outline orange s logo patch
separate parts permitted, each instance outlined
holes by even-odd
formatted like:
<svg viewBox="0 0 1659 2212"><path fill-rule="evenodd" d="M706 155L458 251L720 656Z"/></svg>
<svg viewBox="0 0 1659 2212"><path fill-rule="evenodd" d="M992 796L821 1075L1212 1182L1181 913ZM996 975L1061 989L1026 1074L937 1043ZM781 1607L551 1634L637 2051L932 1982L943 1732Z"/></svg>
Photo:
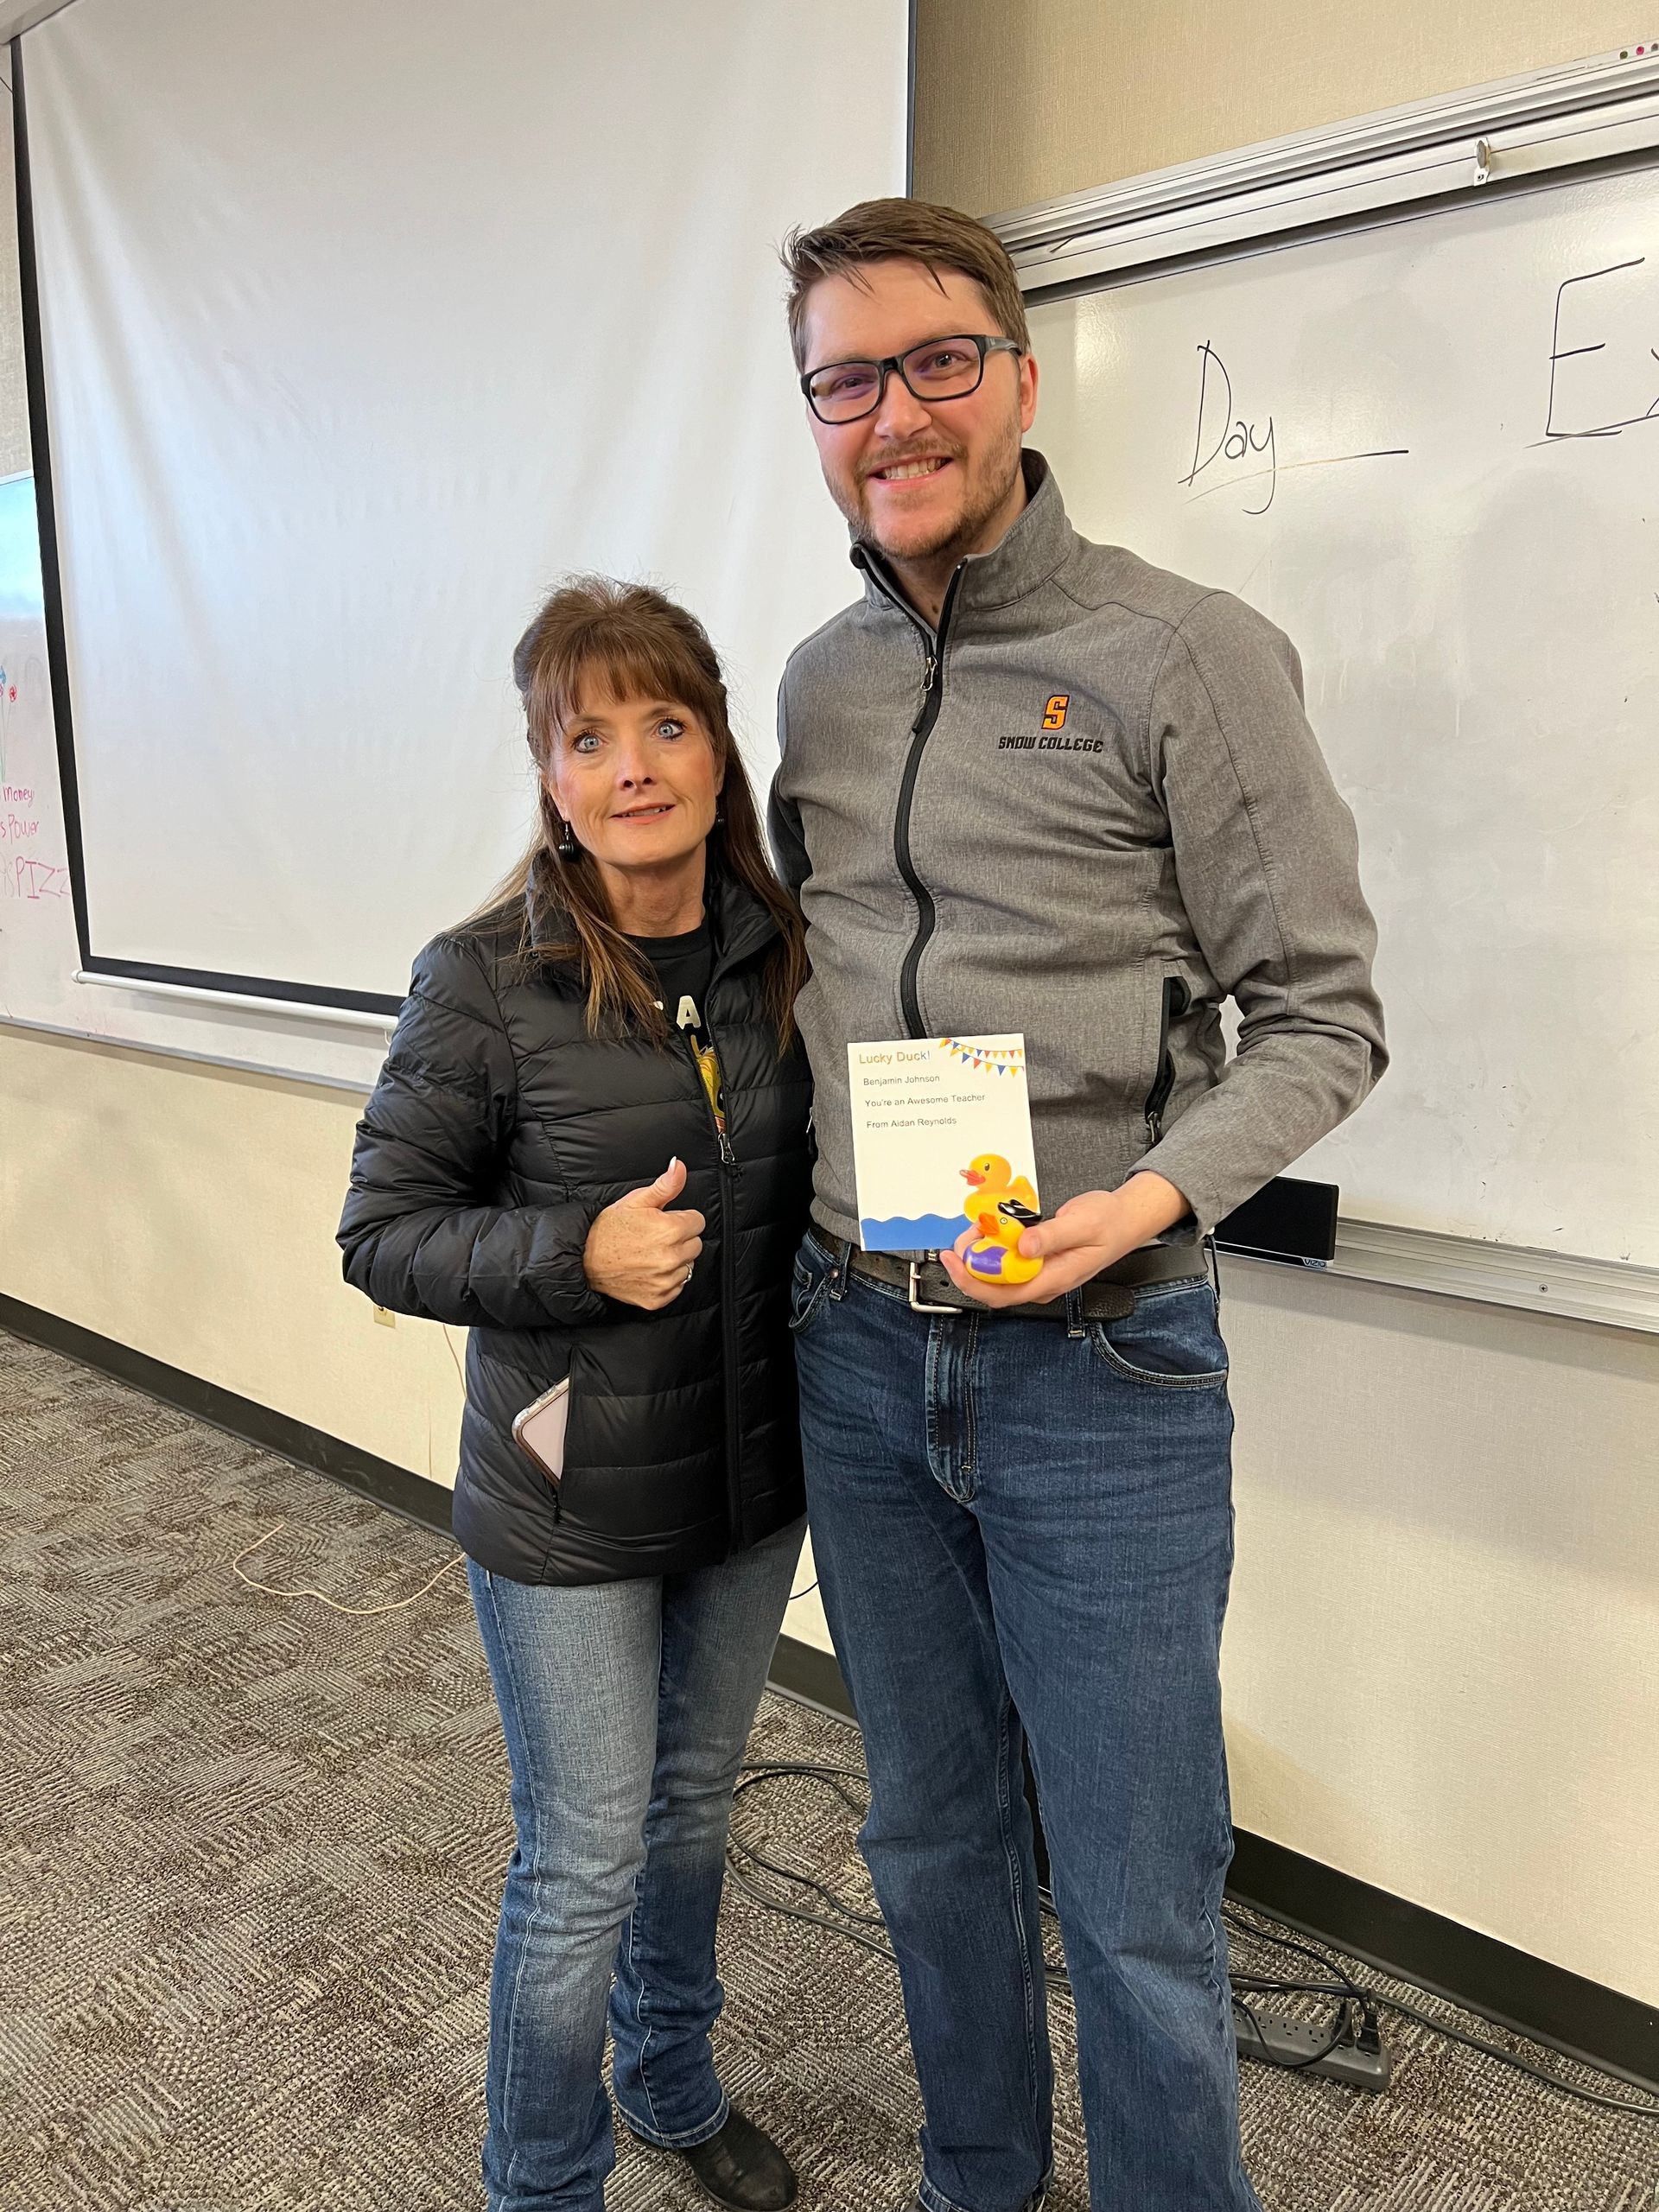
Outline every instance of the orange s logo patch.
<svg viewBox="0 0 1659 2212"><path fill-rule="evenodd" d="M1069 695L1053 695L1046 701L1041 726L1045 730L1058 730L1064 728L1069 706Z"/></svg>

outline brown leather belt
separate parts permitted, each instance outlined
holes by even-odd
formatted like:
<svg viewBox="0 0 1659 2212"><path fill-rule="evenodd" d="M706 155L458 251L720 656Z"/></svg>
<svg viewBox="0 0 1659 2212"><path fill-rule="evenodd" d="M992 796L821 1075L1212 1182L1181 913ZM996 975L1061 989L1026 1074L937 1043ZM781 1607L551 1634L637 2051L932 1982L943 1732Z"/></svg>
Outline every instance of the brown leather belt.
<svg viewBox="0 0 1659 2212"><path fill-rule="evenodd" d="M1124 1319L1135 1310L1135 1288L1150 1284L1205 1277L1204 1249L1196 1243L1181 1245L1151 1245L1136 1249L1080 1286L1082 1319L1090 1321ZM912 1308L923 1313L986 1313L992 1310L957 1288L937 1259L853 1249L847 1257L851 1273L907 1291ZM1063 1297L1046 1302L1033 1302L997 1310L1020 1317L1064 1321L1069 1317L1069 1300Z"/></svg>

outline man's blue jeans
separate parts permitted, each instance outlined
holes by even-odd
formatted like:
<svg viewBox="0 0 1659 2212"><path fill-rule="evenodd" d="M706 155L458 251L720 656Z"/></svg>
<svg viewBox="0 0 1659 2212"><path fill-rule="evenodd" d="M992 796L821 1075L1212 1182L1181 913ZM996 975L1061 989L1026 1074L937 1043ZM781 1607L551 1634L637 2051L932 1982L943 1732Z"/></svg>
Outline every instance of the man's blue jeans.
<svg viewBox="0 0 1659 2212"><path fill-rule="evenodd" d="M1032 1827L1022 1789L1022 1733L1033 1752L1077 2018L1093 2206L1111 2212L1260 2212L1240 2158L1235 2049L1218 1907L1231 1844L1217 1680L1219 1639L1232 1555L1230 1411L1214 1294L1203 1278L1141 1290L1132 1317L1095 1325L988 1313L942 1318L913 1312L905 1293L847 1273L845 1251L810 1234L792 1284L810 1521L826 1609L863 1732L874 1797L861 1842L897 1953L925 2112L920 2199L928 2212L1019 2212L1039 2201L1051 2169L1051 2069Z"/></svg>
<svg viewBox="0 0 1659 2212"><path fill-rule="evenodd" d="M468 1563L470 1587L506 1738L517 1842L506 1880L492 1980L484 2164L489 2212L602 2212L604 2181L615 2159L601 2064L608 2004L617 2104L634 2133L664 2147L695 2145L719 2131L729 2111L710 2056L709 2031L723 2002L714 1949L733 1789L772 1655L803 1536L799 1522L761 1545L700 1573L582 1587L525 1586Z"/></svg>

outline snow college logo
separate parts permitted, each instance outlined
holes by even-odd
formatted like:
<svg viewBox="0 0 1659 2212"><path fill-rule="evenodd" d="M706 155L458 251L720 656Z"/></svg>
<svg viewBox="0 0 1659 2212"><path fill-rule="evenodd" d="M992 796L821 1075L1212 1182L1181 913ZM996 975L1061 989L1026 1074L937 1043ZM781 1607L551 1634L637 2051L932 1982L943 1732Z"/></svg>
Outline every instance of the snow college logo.
<svg viewBox="0 0 1659 2212"><path fill-rule="evenodd" d="M1095 736L1065 734L1071 702L1071 694L1052 694L1044 701L1039 731L999 736L997 746L1001 751L1032 751L1099 753L1105 749L1103 739Z"/></svg>

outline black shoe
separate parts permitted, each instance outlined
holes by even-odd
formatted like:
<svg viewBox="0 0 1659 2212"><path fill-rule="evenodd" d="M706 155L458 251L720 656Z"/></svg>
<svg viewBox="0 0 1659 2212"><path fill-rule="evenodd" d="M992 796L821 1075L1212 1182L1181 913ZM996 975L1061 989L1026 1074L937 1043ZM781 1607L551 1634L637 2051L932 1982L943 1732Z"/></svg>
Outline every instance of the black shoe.
<svg viewBox="0 0 1659 2212"><path fill-rule="evenodd" d="M785 2157L769 2138L734 2107L717 2134L696 2145L673 2148L671 2154L686 2161L704 2192L730 2212L781 2212L794 2202L798 2190L795 2176ZM657 2150L665 2148L636 2134L635 2139Z"/></svg>

